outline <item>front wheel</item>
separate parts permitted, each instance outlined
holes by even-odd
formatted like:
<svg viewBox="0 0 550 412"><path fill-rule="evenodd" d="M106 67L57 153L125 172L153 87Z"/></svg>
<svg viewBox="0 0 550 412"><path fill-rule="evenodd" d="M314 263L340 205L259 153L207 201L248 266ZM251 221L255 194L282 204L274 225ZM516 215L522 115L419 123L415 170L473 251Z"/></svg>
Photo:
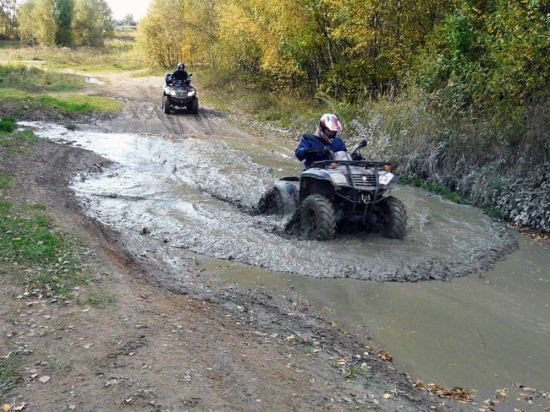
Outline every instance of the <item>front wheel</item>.
<svg viewBox="0 0 550 412"><path fill-rule="evenodd" d="M197 114L199 109L199 102L197 98L195 97L188 106L188 110L193 114Z"/></svg>
<svg viewBox="0 0 550 412"><path fill-rule="evenodd" d="M383 235L388 238L395 239L403 239L406 233L407 219L406 210L404 204L398 199L392 196L388 196L381 201L378 205L383 215L381 218L383 222Z"/></svg>
<svg viewBox="0 0 550 412"><path fill-rule="evenodd" d="M163 110L165 114L170 114L171 112L170 106L171 102L169 96L165 95L163 98L162 103Z"/></svg>
<svg viewBox="0 0 550 412"><path fill-rule="evenodd" d="M300 216L300 225L301 231L308 239L321 241L330 240L334 237L336 227L335 212L332 203L325 197L319 194L315 194L307 197L301 205Z"/></svg>

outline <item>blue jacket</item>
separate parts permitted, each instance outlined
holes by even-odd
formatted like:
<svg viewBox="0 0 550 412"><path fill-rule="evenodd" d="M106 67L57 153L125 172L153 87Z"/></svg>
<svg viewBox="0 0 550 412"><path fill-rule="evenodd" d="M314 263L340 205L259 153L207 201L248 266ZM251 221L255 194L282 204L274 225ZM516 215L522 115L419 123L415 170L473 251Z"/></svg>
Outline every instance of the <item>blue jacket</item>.
<svg viewBox="0 0 550 412"><path fill-rule="evenodd" d="M333 152L343 151L347 151L345 144L341 138L336 135L330 144L326 144L321 138L313 134L305 133L295 151L296 157L301 161L305 160L304 165L306 169L310 167L312 162L324 160L330 160L330 156L326 153L321 152L317 153L307 153L308 149L314 147L314 148L325 147L329 149Z"/></svg>

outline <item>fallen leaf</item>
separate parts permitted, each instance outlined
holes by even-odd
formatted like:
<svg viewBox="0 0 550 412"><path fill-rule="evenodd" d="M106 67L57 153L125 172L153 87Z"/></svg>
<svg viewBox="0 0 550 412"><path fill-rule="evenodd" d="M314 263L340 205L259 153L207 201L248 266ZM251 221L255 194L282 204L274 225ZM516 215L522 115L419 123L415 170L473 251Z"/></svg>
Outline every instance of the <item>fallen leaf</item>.
<svg viewBox="0 0 550 412"><path fill-rule="evenodd" d="M45 384L46 383L50 380L50 377L48 376L43 376L38 379L40 382Z"/></svg>
<svg viewBox="0 0 550 412"><path fill-rule="evenodd" d="M7 404L3 404L1 408L2 412L9 412L11 409L11 405Z"/></svg>
<svg viewBox="0 0 550 412"><path fill-rule="evenodd" d="M15 406L14 411L20 411L24 409L25 409L26 405L26 403L23 403L20 405Z"/></svg>

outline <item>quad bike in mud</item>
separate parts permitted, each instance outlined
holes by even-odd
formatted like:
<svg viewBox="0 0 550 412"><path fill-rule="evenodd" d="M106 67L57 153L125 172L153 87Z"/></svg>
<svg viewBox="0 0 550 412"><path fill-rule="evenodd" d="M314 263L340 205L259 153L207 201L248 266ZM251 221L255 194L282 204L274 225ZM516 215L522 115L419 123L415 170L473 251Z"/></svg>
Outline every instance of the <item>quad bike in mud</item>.
<svg viewBox="0 0 550 412"><path fill-rule="evenodd" d="M197 95L197 91L194 87L190 85L190 78L192 75L190 73L187 80L176 80L172 79L172 75L170 73L166 73L165 78L165 84L163 90L163 94L161 106L165 114L170 114L174 110L179 110L186 109L193 114L198 114L199 102Z"/></svg>
<svg viewBox="0 0 550 412"><path fill-rule="evenodd" d="M331 160L317 161L301 173L299 177L285 177L278 180L273 187L261 200L259 206L260 212L283 215L292 214L291 222L297 223L299 235L314 240L329 240L333 238L337 229L380 231L386 238L401 239L406 235L407 215L404 204L394 196L389 195L397 180L391 172L391 164L387 162L371 161L364 160L358 149L366 146L367 142L363 139L352 154L344 152L329 153ZM328 150L323 147L318 150Z"/></svg>

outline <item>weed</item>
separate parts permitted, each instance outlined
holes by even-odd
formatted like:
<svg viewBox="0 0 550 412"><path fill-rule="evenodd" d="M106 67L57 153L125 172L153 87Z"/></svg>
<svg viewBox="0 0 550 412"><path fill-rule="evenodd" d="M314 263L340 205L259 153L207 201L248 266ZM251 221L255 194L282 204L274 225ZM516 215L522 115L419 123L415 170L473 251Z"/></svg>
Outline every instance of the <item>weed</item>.
<svg viewBox="0 0 550 412"><path fill-rule="evenodd" d="M104 308L115 303L116 301L116 296L111 294L106 294L98 292L97 293L93 293L88 296L86 302L90 305L94 307L99 307Z"/></svg>
<svg viewBox="0 0 550 412"><path fill-rule="evenodd" d="M504 214L501 210L494 206L485 204L482 207L486 215L495 220L502 221L504 218Z"/></svg>
<svg viewBox="0 0 550 412"><path fill-rule="evenodd" d="M46 370L51 372L52 373L62 373L66 374L68 373L72 370L73 366L72 364L68 362L60 361L56 356L52 355L50 355L49 357L48 355L47 365L43 368Z"/></svg>
<svg viewBox="0 0 550 412"><path fill-rule="evenodd" d="M12 186L13 180L11 177L6 175L2 173L0 173L0 190L4 190L9 188ZM0 202L0 213L1 213L3 209L2 204L4 202Z"/></svg>
<svg viewBox="0 0 550 412"><path fill-rule="evenodd" d="M0 120L0 132L6 132L10 133L16 130L16 123L14 118L12 117L5 117Z"/></svg>
<svg viewBox="0 0 550 412"><path fill-rule="evenodd" d="M6 356L0 358L0 395L2 396L8 392L12 389L17 385L18 375L17 371L20 366L21 362L21 355L15 353L11 353Z"/></svg>

